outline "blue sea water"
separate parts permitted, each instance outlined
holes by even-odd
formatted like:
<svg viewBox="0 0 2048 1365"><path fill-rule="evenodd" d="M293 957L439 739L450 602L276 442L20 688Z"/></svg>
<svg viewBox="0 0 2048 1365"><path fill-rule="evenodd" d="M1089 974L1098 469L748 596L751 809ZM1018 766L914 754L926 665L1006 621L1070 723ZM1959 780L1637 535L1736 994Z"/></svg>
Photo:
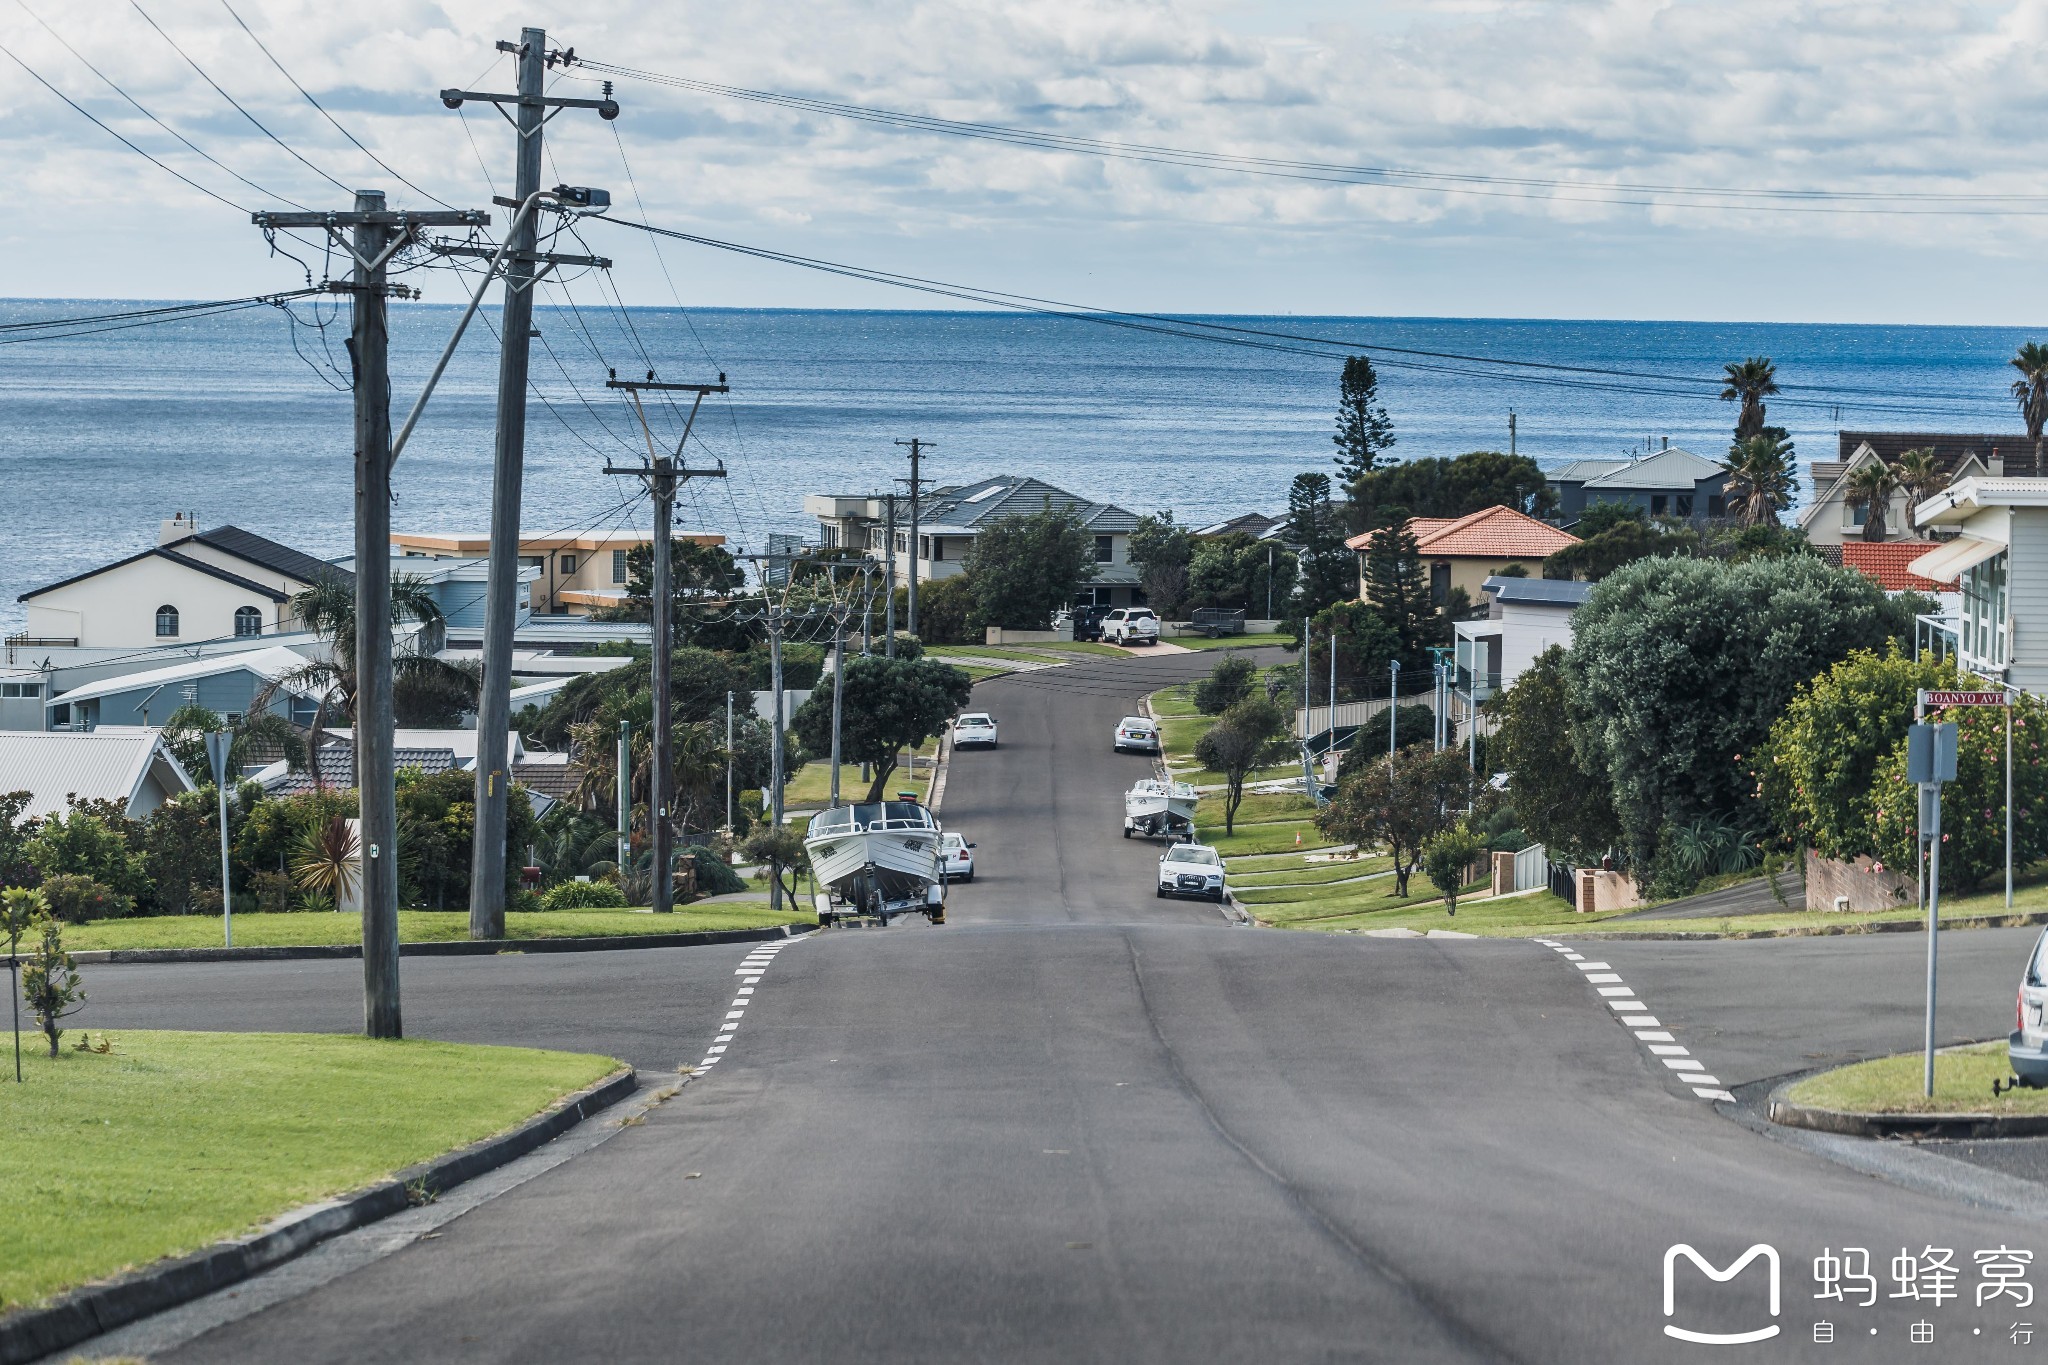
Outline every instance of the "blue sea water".
<svg viewBox="0 0 2048 1365"><path fill-rule="evenodd" d="M731 398L708 400L697 421L692 459L723 458L732 477L690 485L678 519L758 549L769 531L811 532L800 508L804 492L873 490L908 472L897 438L935 441L925 472L944 483L1001 472L1036 475L1085 496L1197 522L1281 506L1296 471L1331 468L1336 359L1198 342L1065 319L968 312L632 309L539 309L523 509L529 532L650 523L635 484L600 471L645 453L631 411L603 386L607 369L684 381L729 376ZM0 556L0 628L19 628L19 593L153 544L158 520L183 509L207 524L235 523L323 556L350 550L351 439L344 310L323 333L304 304L296 322L271 308L146 328L0 346L0 494L12 531ZM1838 429L2019 431L2005 359L2039 332L2000 328L1284 316L1209 321L1379 346L1702 379L1744 355L1771 355L1787 392L1770 407L1807 459L1832 456ZM1381 387L1402 458L1508 447L1508 412L1517 413L1518 449L1543 461L1626 453L1666 439L1707 455L1724 452L1734 413L1709 384L1503 368L1456 360L1384 356ZM482 532L487 523L496 363L495 314L487 310L464 343L396 473L398 529ZM400 422L458 315L450 304L393 304L394 422ZM114 310L120 303L39 300L0 302L0 323ZM681 435L679 413L652 408L657 440Z"/></svg>

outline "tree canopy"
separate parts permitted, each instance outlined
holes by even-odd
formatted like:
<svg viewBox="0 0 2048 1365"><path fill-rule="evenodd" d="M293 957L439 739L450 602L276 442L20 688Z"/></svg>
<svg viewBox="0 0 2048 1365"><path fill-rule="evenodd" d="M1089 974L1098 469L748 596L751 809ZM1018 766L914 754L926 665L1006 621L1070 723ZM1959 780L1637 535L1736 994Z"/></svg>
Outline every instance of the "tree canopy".
<svg viewBox="0 0 2048 1365"><path fill-rule="evenodd" d="M978 533L965 563L979 616L985 624L1008 629L1046 630L1054 613L1070 604L1081 586L1097 574L1093 535L1070 509L1047 506L1038 512L993 522Z"/></svg>
<svg viewBox="0 0 2048 1365"><path fill-rule="evenodd" d="M1378 396L1376 371L1368 357L1357 355L1345 358L1340 376L1340 392L1334 440L1339 452L1334 460L1347 487L1385 462L1385 453L1395 442L1393 424Z"/></svg>
<svg viewBox="0 0 2048 1365"><path fill-rule="evenodd" d="M1368 848L1385 848L1393 858L1397 897L1407 897L1409 877L1424 845L1456 824L1456 812L1467 804L1473 777L1462 752L1452 748L1434 752L1416 746L1378 757L1369 765L1342 779L1331 802L1317 813L1316 823L1326 836Z"/></svg>
<svg viewBox="0 0 2048 1365"><path fill-rule="evenodd" d="M843 684L841 750L843 762L871 764L874 775L866 800L883 800L903 750L914 749L941 732L948 720L970 700L973 680L966 672L934 658L903 659L872 655L848 657ZM821 686L797 709L791 725L809 753L830 755L832 726L832 691Z"/></svg>
<svg viewBox="0 0 2048 1365"><path fill-rule="evenodd" d="M1287 724L1284 712L1261 694L1245 696L1229 707L1196 741L1195 756L1206 768L1221 773L1225 780L1225 835L1234 832L1234 818L1242 802L1244 784L1249 774L1284 757L1288 751L1285 739Z"/></svg>
<svg viewBox="0 0 2048 1365"><path fill-rule="evenodd" d="M1330 479L1319 472L1297 474L1290 485L1286 523L1287 538L1300 549L1295 564L1297 575L1289 615L1307 615L1357 594L1356 558L1345 542L1344 518L1332 500Z"/></svg>
<svg viewBox="0 0 2048 1365"><path fill-rule="evenodd" d="M1359 522L1366 527L1381 526L1400 515L1455 518L1501 504L1540 518L1549 516L1556 508L1556 496L1540 466L1529 457L1482 450L1449 458L1427 457L1389 465L1354 481L1351 492Z"/></svg>
<svg viewBox="0 0 2048 1365"><path fill-rule="evenodd" d="M1247 533L1235 532L1196 543L1188 569L1187 606L1240 608L1252 616L1263 616L1269 597L1276 609L1287 600L1279 584L1292 574L1294 555L1269 544L1263 544Z"/></svg>
<svg viewBox="0 0 2048 1365"><path fill-rule="evenodd" d="M1364 550L1364 578L1366 598L1396 637L1403 669L1428 668L1427 646L1438 642L1444 634L1444 619L1431 600L1430 586L1412 533L1406 520L1373 531Z"/></svg>
<svg viewBox="0 0 2048 1365"><path fill-rule="evenodd" d="M1519 827L1532 839L1545 845L1558 860L1596 861L1618 840L1619 830L1603 777L1582 767L1571 736L1570 693L1563 647L1554 645L1536 657L1530 668L1487 705L1498 722L1491 740L1496 764L1509 774L1509 795Z"/></svg>
<svg viewBox="0 0 2048 1365"><path fill-rule="evenodd" d="M1190 528L1176 524L1171 509L1141 518L1129 538L1129 558L1138 569L1140 585L1148 602L1162 619L1175 619L1188 596L1190 564L1197 548Z"/></svg>
<svg viewBox="0 0 2048 1365"><path fill-rule="evenodd" d="M1607 784L1630 862L1647 868L1666 825L1686 824L1703 815L1750 826L1763 818L1743 756L1753 759L1792 698L1807 681L1856 649L1874 649L1911 631L1910 607L1890 601L1872 580L1805 555L1742 561L1652 558L1627 565L1602 581L1574 615L1574 645L1566 659L1578 766Z"/></svg>

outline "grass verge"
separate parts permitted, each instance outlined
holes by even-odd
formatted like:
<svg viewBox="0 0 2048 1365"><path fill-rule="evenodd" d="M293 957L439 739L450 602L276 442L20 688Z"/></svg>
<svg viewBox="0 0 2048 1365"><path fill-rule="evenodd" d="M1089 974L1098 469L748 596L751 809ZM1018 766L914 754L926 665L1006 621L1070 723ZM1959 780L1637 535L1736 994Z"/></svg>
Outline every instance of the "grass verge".
<svg viewBox="0 0 2048 1365"><path fill-rule="evenodd" d="M809 921L815 917L795 913L771 914L765 900L758 902L728 902L681 908L665 917L625 910L574 910L507 914L506 937L516 940L645 935L743 929ZM161 948L210 948L223 946L222 921L211 916L159 916L99 921L64 928L65 947L73 951ZM310 912L283 914L239 914L234 917L234 942L237 947L315 946L360 943L360 916L352 913ZM438 942L468 939L468 911L402 910L398 916L401 942Z"/></svg>
<svg viewBox="0 0 2048 1365"><path fill-rule="evenodd" d="M1383 876L1392 870L1392 858L1384 855L1362 857L1354 860L1308 864L1298 855L1293 855L1274 865L1262 860L1257 867L1231 867L1229 876L1230 884L1241 892L1286 887L1312 887L1353 881L1370 876Z"/></svg>
<svg viewBox="0 0 2048 1365"><path fill-rule="evenodd" d="M26 1056L27 1084L9 1087L0 1117L0 1260L0 1308L20 1307L65 1289L243 1232L294 1207L356 1188L446 1151L508 1129L622 1065L612 1058L526 1049L336 1036L128 1031L112 1034L113 1052Z"/></svg>
<svg viewBox="0 0 2048 1365"><path fill-rule="evenodd" d="M1241 648L1254 648L1283 645L1293 643L1292 637L1276 633L1248 633L1240 636L1228 636L1212 639L1198 634L1174 635L1167 637L1169 642L1191 650L1211 650Z"/></svg>
<svg viewBox="0 0 2048 1365"><path fill-rule="evenodd" d="M1934 1097L1923 1096L1923 1052L1894 1055L1824 1072L1795 1083L1785 1094L1791 1102L1808 1107L1856 1113L1914 1114L1969 1113L2012 1115L2048 1113L2048 1090L2021 1089L1993 1098L1991 1084L2011 1075L2006 1043L2001 1041L1936 1052Z"/></svg>
<svg viewBox="0 0 2048 1365"><path fill-rule="evenodd" d="M1226 858L1312 849L1328 842L1311 820L1293 820L1255 823L1237 822L1234 833L1226 835L1220 820L1213 825L1206 822L1208 801L1206 797L1200 812L1204 819L1197 824L1196 834L1199 841L1213 847Z"/></svg>

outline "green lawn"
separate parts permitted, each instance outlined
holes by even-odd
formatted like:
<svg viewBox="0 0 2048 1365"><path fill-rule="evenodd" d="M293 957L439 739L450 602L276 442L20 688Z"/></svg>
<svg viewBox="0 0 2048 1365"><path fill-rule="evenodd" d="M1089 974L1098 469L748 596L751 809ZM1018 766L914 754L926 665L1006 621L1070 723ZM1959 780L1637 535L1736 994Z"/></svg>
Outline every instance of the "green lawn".
<svg viewBox="0 0 2048 1365"><path fill-rule="evenodd" d="M928 646L925 651L927 655L949 660L962 658L991 659L1028 663L1043 663L1048 661L1044 654L1013 647L951 646Z"/></svg>
<svg viewBox="0 0 2048 1365"><path fill-rule="evenodd" d="M1296 836L1299 835L1299 848L1309 850L1329 843L1311 821L1299 820L1247 824L1239 821L1233 834L1225 836L1220 818L1212 825L1207 822L1210 812L1201 809L1202 822L1197 824L1197 838L1228 858L1252 854L1290 852L1297 848Z"/></svg>
<svg viewBox="0 0 2048 1365"><path fill-rule="evenodd" d="M508 913L506 935L514 940L641 935L739 929L812 921L814 916L795 913L771 914L764 893L760 902L728 902L682 907L664 917L625 910L578 910ZM158 916L99 921L64 928L65 946L72 951L148 948L199 948L223 946L221 920L208 916ZM360 916L330 912L239 914L234 917L235 946L312 946L361 942ZM468 939L468 911L403 910L398 917L401 942L434 942Z"/></svg>
<svg viewBox="0 0 2048 1365"><path fill-rule="evenodd" d="M1267 647L1293 643L1292 637L1275 633L1250 633L1238 636L1227 636L1214 639L1195 634L1181 635L1177 634L1167 637L1169 642L1191 650L1205 650Z"/></svg>
<svg viewBox="0 0 2048 1365"><path fill-rule="evenodd" d="M1946 1113L2033 1114L2048 1113L2048 1090L2021 1089L1993 1097L1991 1085L2011 1075L2006 1043L2002 1041L1936 1052L1934 1097L1924 1096L1924 1053L1916 1052L1891 1056L1824 1072L1794 1084L1786 1094L1793 1103L1816 1108L1861 1113Z"/></svg>
<svg viewBox="0 0 2048 1365"><path fill-rule="evenodd" d="M1093 641L1056 641L1020 647L1029 651L1125 656L1127 652L1115 646Z"/></svg>
<svg viewBox="0 0 2048 1365"><path fill-rule="evenodd" d="M822 758L808 762L800 769L785 788L784 810L823 808L829 802L831 770L828 754ZM869 783L861 780L859 764L842 764L841 769L841 796L843 801L864 798ZM907 787L912 783L912 768L906 764L897 768L889 783L890 792ZM919 757L936 758L939 743L935 738L918 751ZM914 781L920 785L928 784L932 769L920 769Z"/></svg>
<svg viewBox="0 0 2048 1365"><path fill-rule="evenodd" d="M0 1114L0 1248L0 1309L33 1302L57 1291L236 1235L294 1207L356 1188L446 1151L507 1129L623 1065L612 1058L526 1049L336 1036L119 1031L107 1056L72 1050L70 1033L58 1058L25 1053L27 1084L8 1084Z"/></svg>
<svg viewBox="0 0 2048 1365"><path fill-rule="evenodd" d="M1253 904L1242 892L1238 893L1259 921L1283 927L1331 931L1403 928L1424 932L1434 927L1485 936L1516 937L1580 930L1612 915L1578 915L1568 904L1545 891L1487 901L1471 899L1485 888L1482 883L1467 888L1455 916L1447 914L1434 887L1419 872L1410 879L1411 897L1406 900L1394 897L1392 877L1359 884L1365 891L1348 886L1330 888L1327 897Z"/></svg>
<svg viewBox="0 0 2048 1365"><path fill-rule="evenodd" d="M1240 825L1286 819L1303 819L1312 817L1315 808L1312 802L1297 790L1276 793L1249 793L1242 799L1235 822ZM1203 823L1221 823L1225 805L1224 792L1203 794L1199 809Z"/></svg>
<svg viewBox="0 0 2048 1365"><path fill-rule="evenodd" d="M1302 863L1298 856L1290 859L1290 865L1271 867L1262 866L1243 870L1234 864L1230 869L1229 879L1232 886L1242 892L1286 886L1316 886L1349 881L1362 877L1385 874L1391 870L1393 860L1384 854L1352 860L1311 864Z"/></svg>

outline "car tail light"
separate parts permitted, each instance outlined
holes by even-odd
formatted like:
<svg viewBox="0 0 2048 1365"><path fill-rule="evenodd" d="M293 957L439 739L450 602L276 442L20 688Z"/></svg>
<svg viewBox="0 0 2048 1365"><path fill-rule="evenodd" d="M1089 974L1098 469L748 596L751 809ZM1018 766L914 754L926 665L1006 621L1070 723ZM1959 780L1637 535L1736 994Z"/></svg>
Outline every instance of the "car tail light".
<svg viewBox="0 0 2048 1365"><path fill-rule="evenodd" d="M2015 1032L2023 1032L2025 1027L2024 1014L2024 1007L2025 1003L2024 986L2019 991L2016 1003L2015 1026Z"/></svg>

